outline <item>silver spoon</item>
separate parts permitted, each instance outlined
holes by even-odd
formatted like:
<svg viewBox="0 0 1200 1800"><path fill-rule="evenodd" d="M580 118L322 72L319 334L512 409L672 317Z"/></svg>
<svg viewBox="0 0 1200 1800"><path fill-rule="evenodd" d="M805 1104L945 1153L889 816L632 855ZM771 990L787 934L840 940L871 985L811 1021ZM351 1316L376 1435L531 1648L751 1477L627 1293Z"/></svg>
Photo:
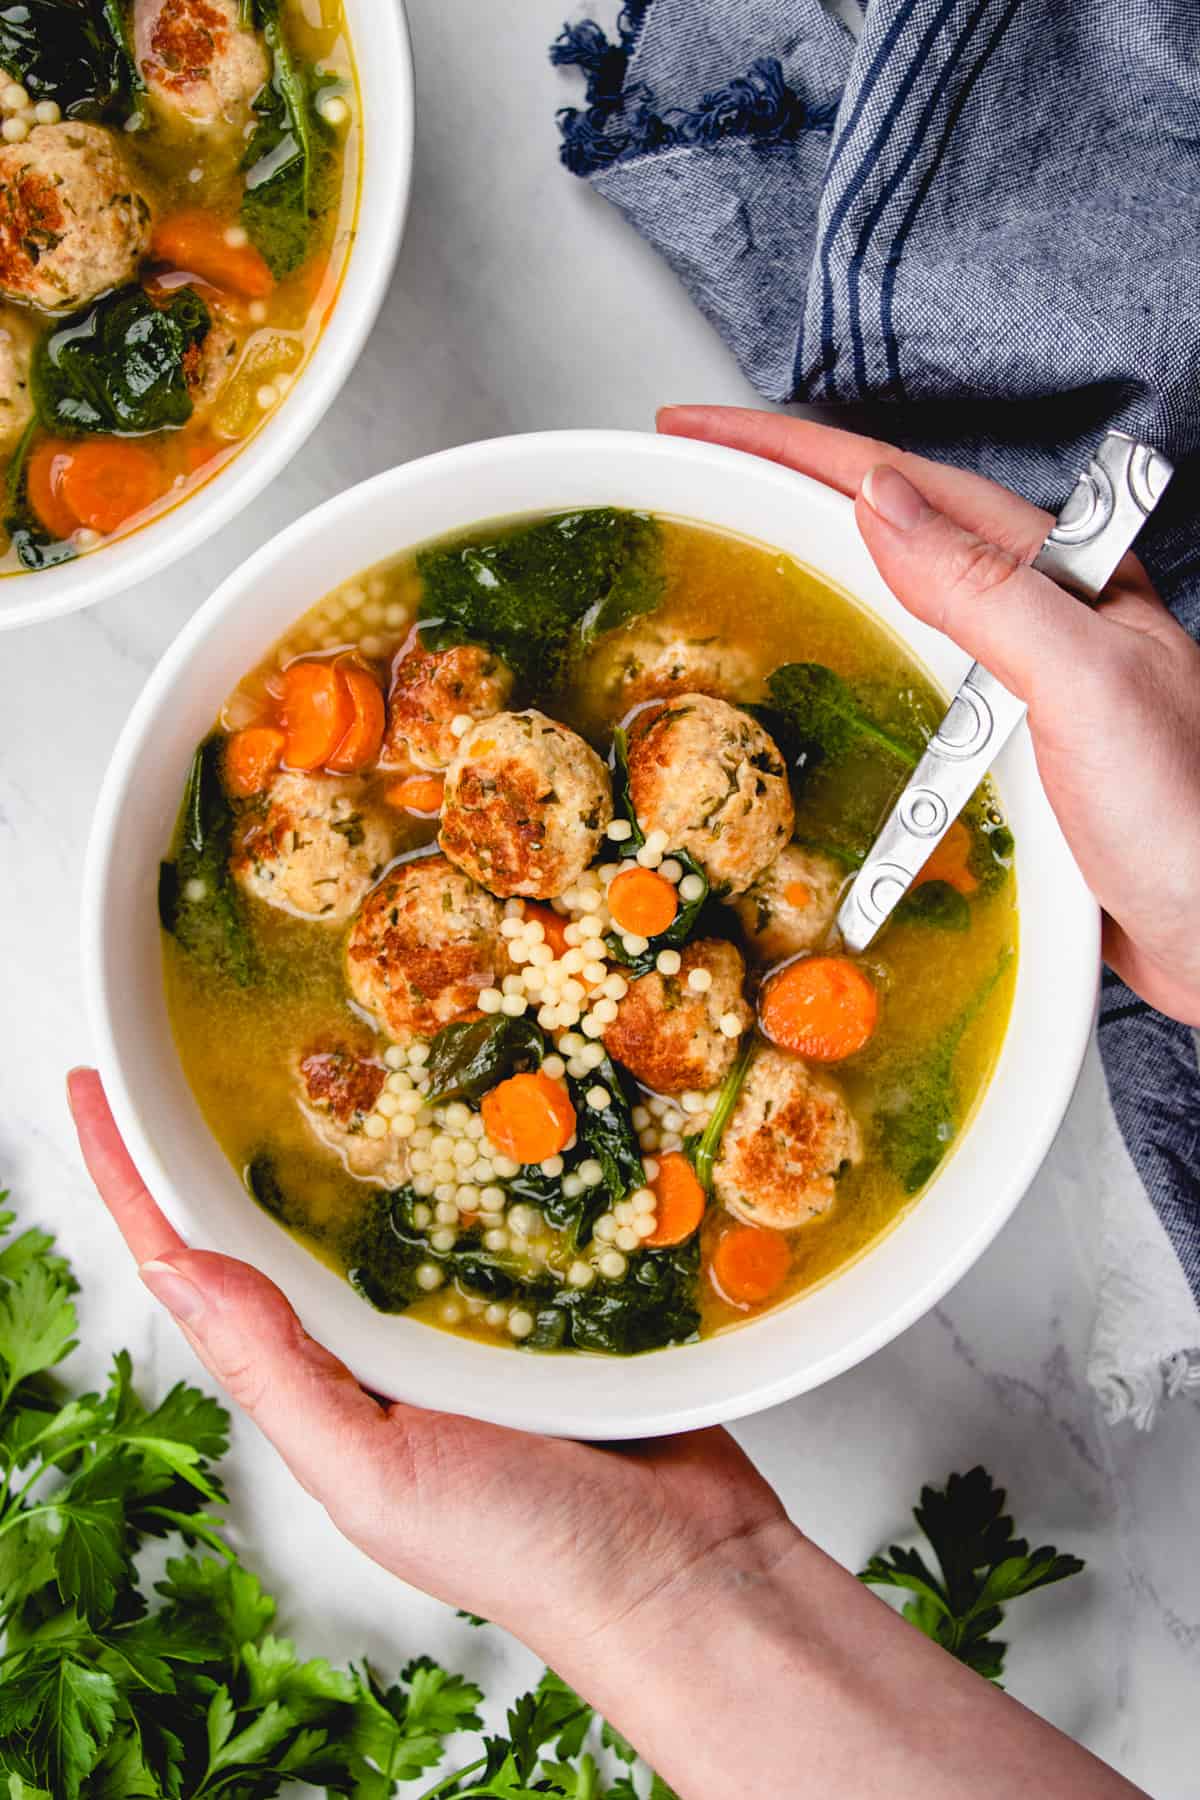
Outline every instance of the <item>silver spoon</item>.
<svg viewBox="0 0 1200 1800"><path fill-rule="evenodd" d="M967 674L933 738L877 836L840 909L837 924L847 948L862 952L869 946L980 783L1010 736L1025 719L1027 707L978 662ZM1096 601L1158 502L1175 471L1163 454L1121 432L1109 431L1078 481L1032 565L1091 605Z"/></svg>

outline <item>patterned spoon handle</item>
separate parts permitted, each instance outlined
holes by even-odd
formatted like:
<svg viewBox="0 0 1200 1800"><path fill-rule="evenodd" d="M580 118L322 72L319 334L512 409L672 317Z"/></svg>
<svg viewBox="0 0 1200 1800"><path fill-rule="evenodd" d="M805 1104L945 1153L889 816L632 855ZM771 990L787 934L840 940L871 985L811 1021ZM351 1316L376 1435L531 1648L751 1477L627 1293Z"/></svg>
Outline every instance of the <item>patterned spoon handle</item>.
<svg viewBox="0 0 1200 1800"><path fill-rule="evenodd" d="M847 949L862 952L869 946L1025 716L1027 707L977 662L970 669L933 738L880 831L840 908L837 923ZM1121 432L1108 432L1058 516L1033 565L1089 604L1094 604L1161 497L1174 469L1159 452Z"/></svg>

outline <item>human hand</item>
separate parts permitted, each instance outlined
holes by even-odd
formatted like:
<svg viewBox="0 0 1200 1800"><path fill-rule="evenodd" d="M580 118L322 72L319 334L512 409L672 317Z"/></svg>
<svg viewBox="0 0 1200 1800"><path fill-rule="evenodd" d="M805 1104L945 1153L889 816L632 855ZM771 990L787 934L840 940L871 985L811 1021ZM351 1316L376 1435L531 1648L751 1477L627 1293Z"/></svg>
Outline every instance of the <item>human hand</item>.
<svg viewBox="0 0 1200 1800"><path fill-rule="evenodd" d="M1034 748L1047 795L1084 876L1104 911L1103 944L1106 961L1148 1003L1185 1023L1200 1024L1200 936L1194 928L1200 883L1200 648L1164 608L1136 556L1126 555L1095 612L1028 565L1051 528L1051 516L987 479L897 450L880 441L804 420L742 408L668 407L658 415L661 432L725 444L798 470L854 498L858 528L885 582L911 613L949 636L1027 703Z"/></svg>

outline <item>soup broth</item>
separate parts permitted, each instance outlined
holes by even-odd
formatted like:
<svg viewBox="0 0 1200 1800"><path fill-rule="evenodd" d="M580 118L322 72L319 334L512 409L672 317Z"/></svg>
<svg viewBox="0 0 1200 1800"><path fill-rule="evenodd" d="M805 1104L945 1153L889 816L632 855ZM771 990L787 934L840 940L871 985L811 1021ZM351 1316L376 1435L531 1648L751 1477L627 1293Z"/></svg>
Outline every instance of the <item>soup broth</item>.
<svg viewBox="0 0 1200 1800"><path fill-rule="evenodd" d="M359 183L358 94L340 0L82 0L77 8L37 11L29 28L0 20L0 477L6 497L0 527L0 576L41 570L81 554L171 508L213 478L277 408L304 367L335 301L353 235Z"/></svg>
<svg viewBox="0 0 1200 1800"><path fill-rule="evenodd" d="M179 1055L208 1124L256 1200L377 1305L492 1342L628 1352L708 1335L811 1290L861 1254L913 1204L970 1116L997 1059L1011 999L1018 937L1012 844L994 792L982 788L899 913L864 958L844 957L832 922L838 899L945 703L905 649L846 595L787 555L683 520L634 520L614 577L570 546L568 577L593 583L600 603L558 644L552 619L529 652L528 618L500 618L495 599L523 579L541 606L564 574L544 544L562 522L510 523L395 558L313 608L228 700L209 745L208 801L193 789L165 878L164 976ZM188 859L205 807L218 844L231 784L264 783L232 804L232 845L268 829L293 724L290 671L359 668L388 700L382 761L377 739L357 772L342 829L374 863L359 884L377 895L415 870L492 875L512 965L469 977L435 1031L400 1028L427 1004L430 982L407 964L402 1000L379 990L362 927L375 901L344 891L342 864L328 875L329 910L314 915L291 866L215 878L244 966L179 897L192 883L200 915L214 900L213 870ZM462 845L453 826L472 761L482 763L531 706L591 749L548 784L565 809L587 815L594 769L612 774L614 820L566 883L500 874L504 785L493 786ZM688 829L688 842L651 836L663 737L729 713L778 749L778 841L736 865L742 820ZM400 670L464 642L485 646L433 744L428 705L416 726ZM833 1038L796 1038L789 976L850 983L830 1015ZM665 933L627 931L620 880L643 903L676 907ZM668 768L665 806L683 805L701 753ZM518 1080L529 1086L518 1118L490 1096ZM501 1153L516 1119L537 1162ZM569 1094L572 1116L555 1139L553 1087ZM455 922L467 901L449 884L437 902ZM246 741L265 755L269 772L241 772ZM506 657L517 666L511 694L496 681ZM440 830L451 860L424 861ZM536 855L547 856L553 830L542 825Z"/></svg>

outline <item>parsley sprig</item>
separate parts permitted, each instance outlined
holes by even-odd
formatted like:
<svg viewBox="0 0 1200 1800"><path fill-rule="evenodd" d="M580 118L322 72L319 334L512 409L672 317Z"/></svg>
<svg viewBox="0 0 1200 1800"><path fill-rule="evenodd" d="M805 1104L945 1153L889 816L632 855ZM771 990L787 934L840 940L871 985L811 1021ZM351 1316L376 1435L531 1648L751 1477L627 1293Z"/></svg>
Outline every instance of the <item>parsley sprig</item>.
<svg viewBox="0 0 1200 1800"><path fill-rule="evenodd" d="M303 1782L355 1800L389 1800L397 1786L436 1773L429 1800L673 1800L664 1783L634 1768L635 1752L552 1673L509 1709L506 1734L485 1737L478 1755L447 1773L447 1739L481 1729L481 1689L426 1657L413 1659L390 1686L365 1664L341 1670L322 1657L303 1659L292 1641L276 1633L276 1603L226 1541L219 1464L228 1447L228 1415L214 1399L180 1382L152 1409L137 1396L129 1354L118 1351L104 1392L70 1395L52 1374L77 1345L76 1282L49 1234L33 1228L16 1233L0 1192L0 1795L5 1800L269 1800ZM138 1553L155 1538L184 1553L167 1556L163 1578L146 1589ZM614 1754L627 1768L613 1781L601 1770Z"/></svg>
<svg viewBox="0 0 1200 1800"><path fill-rule="evenodd" d="M904 1617L961 1661L989 1679L1000 1682L1008 1645L992 1635L1004 1620L1004 1605L1016 1598L1075 1575L1084 1569L1084 1562L1049 1545L1030 1550L1028 1542L1015 1536L1013 1520L1003 1512L1006 1495L979 1465L964 1475L951 1474L944 1489L924 1486L913 1517L933 1548L941 1578L932 1572L919 1550L891 1545L886 1554L873 1556L858 1578L869 1585L907 1590L914 1596L903 1608Z"/></svg>

